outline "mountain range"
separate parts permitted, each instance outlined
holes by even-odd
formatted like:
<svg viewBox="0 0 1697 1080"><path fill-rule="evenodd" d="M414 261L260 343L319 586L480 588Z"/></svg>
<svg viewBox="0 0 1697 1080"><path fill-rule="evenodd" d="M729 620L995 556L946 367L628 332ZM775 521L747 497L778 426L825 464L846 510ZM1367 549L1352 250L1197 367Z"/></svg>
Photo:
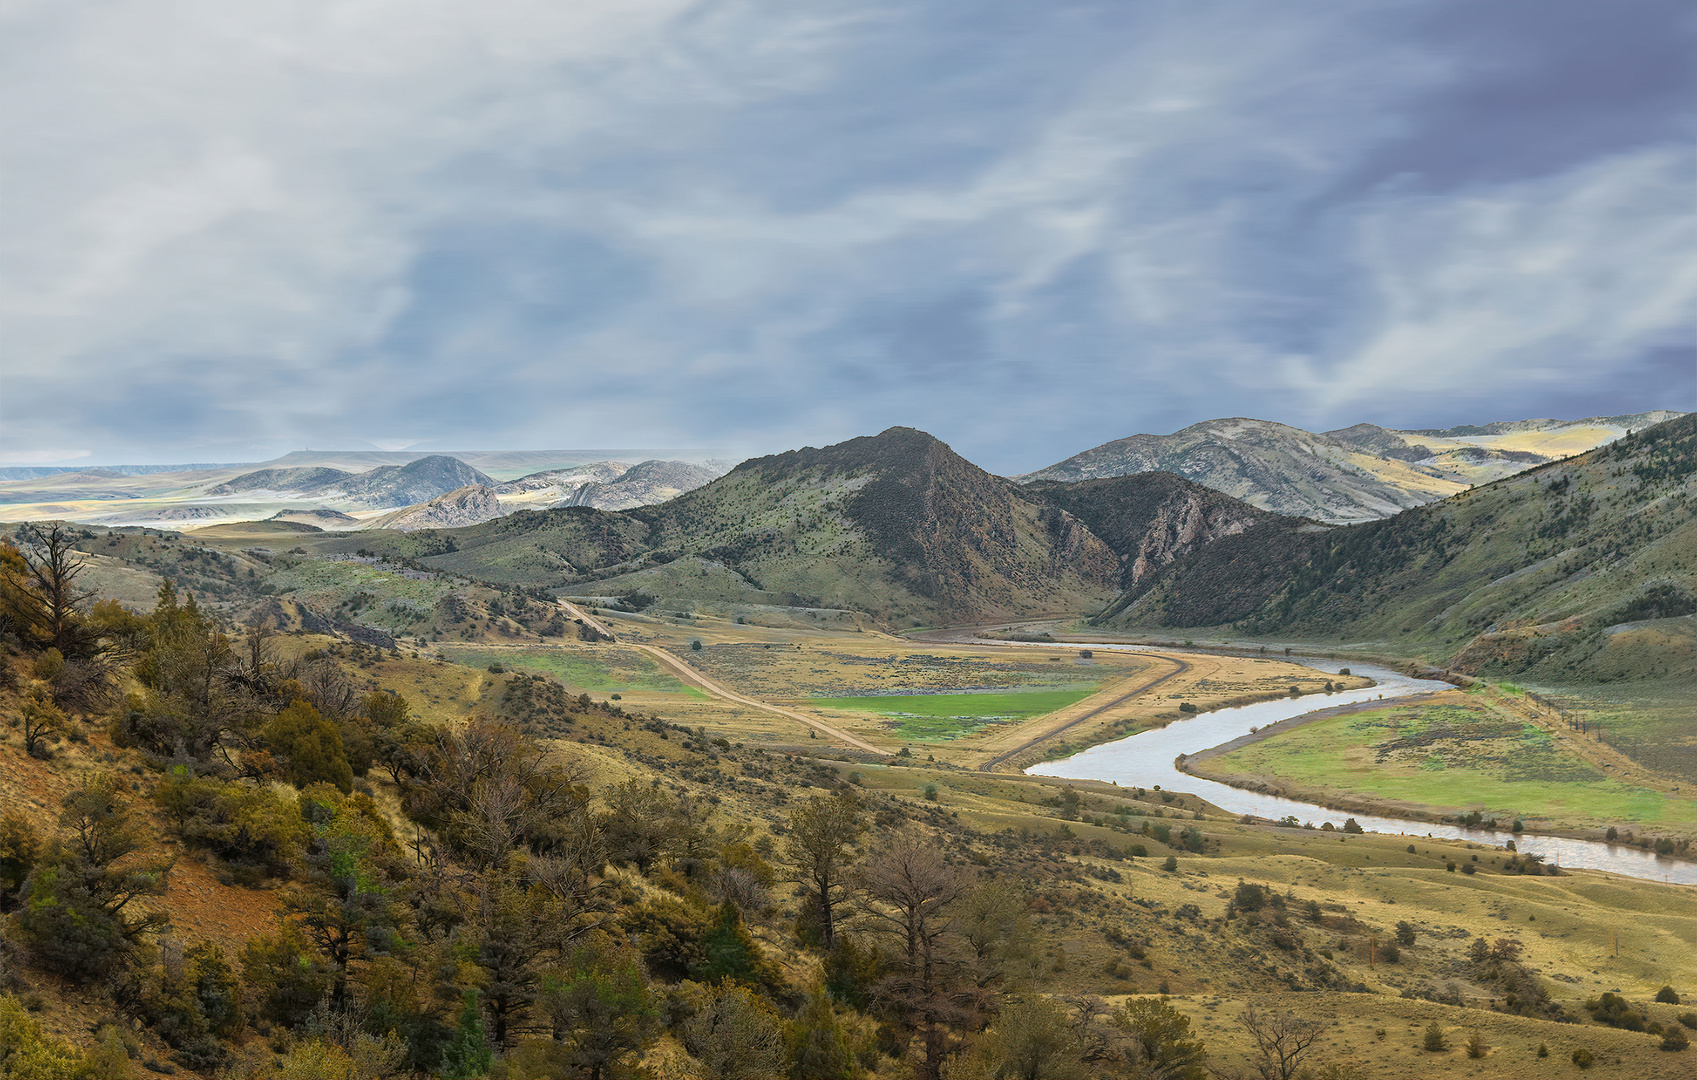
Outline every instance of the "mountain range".
<svg viewBox="0 0 1697 1080"><path fill-rule="evenodd" d="M1697 413L1654 425L1605 446L1374 521L1342 526L1274 513L1169 473L1018 484L982 471L927 434L909 428L751 460L692 492L658 505L609 512L581 506L515 513L463 529L362 533L345 541L496 584L607 598L638 594L670 604L854 609L893 626L978 623L1053 615L1086 615L1115 630L1207 628L1260 636L1388 642L1443 662L1517 670L1557 667L1600 678L1652 673L1697 660L1691 613L1697 610Z"/></svg>

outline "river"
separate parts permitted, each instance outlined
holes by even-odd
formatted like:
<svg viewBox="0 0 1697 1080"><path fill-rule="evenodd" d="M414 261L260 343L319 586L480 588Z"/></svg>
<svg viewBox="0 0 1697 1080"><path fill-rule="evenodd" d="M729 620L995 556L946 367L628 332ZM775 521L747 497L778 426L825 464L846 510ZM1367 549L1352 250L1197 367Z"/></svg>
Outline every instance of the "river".
<svg viewBox="0 0 1697 1080"><path fill-rule="evenodd" d="M1321 661L1296 657L1282 658L1331 674L1346 663L1352 673L1376 680L1372 688L1334 692L1321 698L1279 699L1202 714L1090 748L1068 758L1034 765L1026 773L1060 778L1114 782L1123 787L1158 788L1193 793L1230 812L1278 820L1291 816L1318 826L1328 820L1339 826L1350 815L1366 832L1467 840L1498 847L1512 840L1520 852L1540 855L1561 867L1596 869L1631 877L1689 885L1697 884L1697 863L1659 857L1635 847L1525 833L1519 834L1336 811L1314 804L1244 790L1181 772L1174 764L1176 757L1214 747L1276 722L1322 708L1452 688L1446 683L1411 678L1389 669L1355 661ZM1078 647L1100 650L1162 652L1149 647L1077 642Z"/></svg>

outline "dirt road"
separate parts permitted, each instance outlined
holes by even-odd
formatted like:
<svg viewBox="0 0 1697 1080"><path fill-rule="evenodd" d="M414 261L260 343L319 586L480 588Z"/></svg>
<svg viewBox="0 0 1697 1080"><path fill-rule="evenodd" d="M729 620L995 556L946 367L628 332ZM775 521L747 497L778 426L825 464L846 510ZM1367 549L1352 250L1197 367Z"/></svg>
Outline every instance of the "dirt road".
<svg viewBox="0 0 1697 1080"><path fill-rule="evenodd" d="M626 646L649 654L688 684L714 697L795 720L835 740L880 756L887 756L889 752L819 719L791 709L758 700L727 689L662 648L637 642L620 642ZM617 640L611 629L566 600L560 599L559 603L570 615L607 637Z"/></svg>

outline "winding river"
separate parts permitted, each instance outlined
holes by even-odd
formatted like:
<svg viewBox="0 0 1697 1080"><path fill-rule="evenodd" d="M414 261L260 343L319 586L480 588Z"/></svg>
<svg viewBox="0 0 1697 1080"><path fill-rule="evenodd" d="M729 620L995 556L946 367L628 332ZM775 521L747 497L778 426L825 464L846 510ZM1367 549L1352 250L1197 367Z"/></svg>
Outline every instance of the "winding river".
<svg viewBox="0 0 1697 1080"><path fill-rule="evenodd" d="M1328 820L1339 825L1349 815L1369 832L1466 840L1498 847L1512 839L1520 852L1540 855L1563 868L1590 868L1642 879L1697 885L1697 863L1659 857L1635 847L1548 836L1502 832L1336 811L1318 805L1244 790L1181 772L1173 762L1180 754L1193 754L1243 736L1256 729L1321 708L1450 689L1447 683L1410 678L1392 670L1347 660L1352 673L1375 679L1375 687L1326 694L1321 705L1315 697L1269 701L1202 714L1088 749L1065 759L1041 763L1025 770L1034 775L1115 782L1124 787L1159 788L1193 793L1226 810L1276 820L1291 816L1317 825ZM1334 674L1340 662L1280 657ZM1079 643L1089 649L1158 652L1148 647Z"/></svg>

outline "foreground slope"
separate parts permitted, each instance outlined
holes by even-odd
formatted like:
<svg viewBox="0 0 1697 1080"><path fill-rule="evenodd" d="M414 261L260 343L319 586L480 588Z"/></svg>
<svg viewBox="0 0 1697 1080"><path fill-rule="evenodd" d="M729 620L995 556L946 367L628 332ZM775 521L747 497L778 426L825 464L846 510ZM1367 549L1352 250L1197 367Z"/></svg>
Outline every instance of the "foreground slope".
<svg viewBox="0 0 1697 1080"><path fill-rule="evenodd" d="M1686 415L1636 433L1607 446L1382 521L1313 532L1287 520L1205 546L1129 589L1104 620L1119 625L1209 626L1227 624L1257 634L1296 634L1379 640L1400 651L1424 651L1431 657L1485 670L1536 671L1561 680L1690 674L1697 666L1691 614L1697 610L1697 415Z"/></svg>

